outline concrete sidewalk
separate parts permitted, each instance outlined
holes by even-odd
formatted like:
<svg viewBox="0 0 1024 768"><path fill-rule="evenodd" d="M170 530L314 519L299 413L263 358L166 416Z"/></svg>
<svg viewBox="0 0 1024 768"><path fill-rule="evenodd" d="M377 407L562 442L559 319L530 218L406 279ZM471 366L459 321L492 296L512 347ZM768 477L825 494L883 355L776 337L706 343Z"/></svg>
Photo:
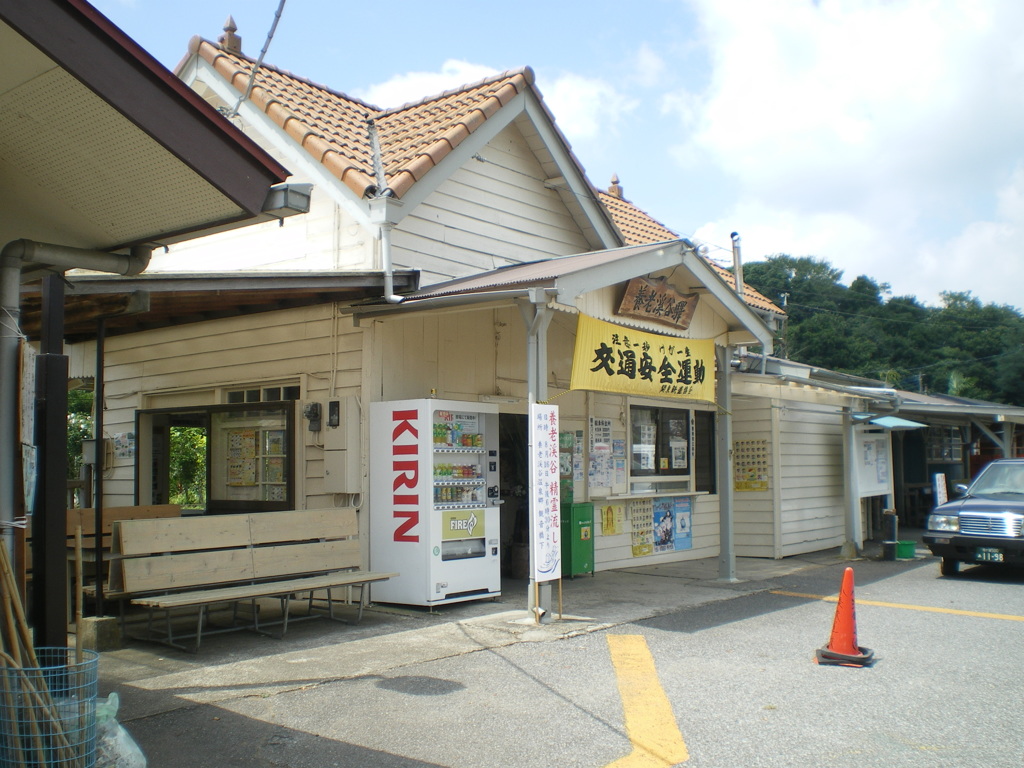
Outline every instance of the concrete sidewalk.
<svg viewBox="0 0 1024 768"><path fill-rule="evenodd" d="M432 610L380 605L368 607L359 625L344 625L323 619L293 624L283 640L242 631L204 637L201 652L193 654L154 644L131 641L123 649L101 653L100 668L101 696L117 690L122 702L122 723L158 714L200 703L211 704L235 698L273 695L331 681L367 675L379 675L404 666L524 642L542 642L597 631L678 610L768 589L768 580L806 569L847 563L837 549L779 560L737 558L735 582L720 581L717 558L662 565L641 566L562 580L563 617L540 625L526 609L528 581L503 581L503 596L498 600L453 604ZM880 548L869 545L862 559L878 557Z"/></svg>

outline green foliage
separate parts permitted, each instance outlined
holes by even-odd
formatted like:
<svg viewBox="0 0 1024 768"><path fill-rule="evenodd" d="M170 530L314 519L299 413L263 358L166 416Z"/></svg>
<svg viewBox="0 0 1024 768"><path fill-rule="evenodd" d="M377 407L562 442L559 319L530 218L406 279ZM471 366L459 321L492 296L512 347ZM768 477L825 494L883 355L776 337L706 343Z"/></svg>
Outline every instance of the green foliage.
<svg viewBox="0 0 1024 768"><path fill-rule="evenodd" d="M92 437L93 429L92 407L93 401L93 392L89 390L69 390L68 395L67 441L68 479L77 479L80 475L82 464L82 441Z"/></svg>
<svg viewBox="0 0 1024 768"><path fill-rule="evenodd" d="M178 504L187 509L205 508L206 499L206 459L207 439L206 430L201 427L172 427L170 433L170 486L169 501L173 504Z"/></svg>
<svg viewBox="0 0 1024 768"><path fill-rule="evenodd" d="M779 254L761 262L744 265L744 280L784 309L788 316L784 334L777 342L779 353L799 362L885 381L888 385L906 389L947 393L964 397L1024 405L1024 318L1014 307L983 303L968 292L943 292L940 307L925 306L912 296L891 297L889 286L861 275L848 286L841 284L843 273L822 260L810 257L797 258Z"/></svg>

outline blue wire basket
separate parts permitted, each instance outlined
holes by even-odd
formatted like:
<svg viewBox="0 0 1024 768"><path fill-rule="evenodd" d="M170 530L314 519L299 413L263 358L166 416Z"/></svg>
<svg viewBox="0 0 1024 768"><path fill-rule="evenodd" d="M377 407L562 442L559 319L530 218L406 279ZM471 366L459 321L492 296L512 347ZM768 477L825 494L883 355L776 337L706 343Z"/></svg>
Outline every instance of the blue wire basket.
<svg viewBox="0 0 1024 768"><path fill-rule="evenodd" d="M6 659L0 662L0 768L94 768L96 757L96 702L98 690L98 652L83 649L80 661L74 648L35 648L37 667L12 666Z"/></svg>

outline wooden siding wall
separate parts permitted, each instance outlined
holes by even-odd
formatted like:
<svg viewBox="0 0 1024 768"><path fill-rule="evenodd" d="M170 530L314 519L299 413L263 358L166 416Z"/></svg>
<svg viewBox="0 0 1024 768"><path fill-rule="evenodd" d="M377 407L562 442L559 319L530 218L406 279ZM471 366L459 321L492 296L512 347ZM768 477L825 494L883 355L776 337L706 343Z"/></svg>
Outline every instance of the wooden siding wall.
<svg viewBox="0 0 1024 768"><path fill-rule="evenodd" d="M840 546L844 539L844 470L842 416L836 407L817 407L807 404L791 403L780 410L779 437L782 474L781 533L782 556L788 556Z"/></svg>
<svg viewBox="0 0 1024 768"><path fill-rule="evenodd" d="M334 506L334 494L324 494L322 434L311 433L301 415L301 403L361 394L363 358L361 329L353 327L350 320L334 320L334 305L325 305L199 323L111 338L107 343L105 435L135 431L135 410L223 403L223 389L292 383L301 386L301 399L296 408L296 506L312 508ZM105 481L106 503L112 506L134 504L134 459L116 459Z"/></svg>
<svg viewBox="0 0 1024 768"><path fill-rule="evenodd" d="M543 169L515 124L507 127L479 153L486 161L472 160L454 173L432 194L403 220L393 233L393 261L396 267L421 269L421 284L426 285L512 264L589 251L591 247L555 191L545 186Z"/></svg>
<svg viewBox="0 0 1024 768"><path fill-rule="evenodd" d="M776 513L779 506L781 475L779 465L779 445L776 439L778 410L773 400L766 398L733 397L733 443L749 441L764 441L767 445L769 468L768 491L744 491L733 489L735 552L738 557L781 558L780 520Z"/></svg>
<svg viewBox="0 0 1024 768"><path fill-rule="evenodd" d="M432 386L440 399L477 401L480 395L496 395L516 398L517 402L500 405L501 413L527 413L525 372L526 336L524 320L516 306L497 309L479 309L384 319L374 323L373 354L367 356L367 365L376 371L372 374L374 399L388 400L427 397ZM629 398L619 395L568 390L577 315L555 311L550 327L548 343L548 401L558 405L562 431L584 431L583 466L588 467L589 418L611 419L613 439L627 440ZM604 501L607 496L625 493L628 487L592 488L585 482L575 484L575 500L595 502L595 566L598 570L649 565L718 555L719 539L719 496L713 495L696 496L693 508L693 549L633 558L630 532L606 536L601 531L600 510L603 503L627 504L623 501ZM683 408L693 405L682 401L671 404Z"/></svg>

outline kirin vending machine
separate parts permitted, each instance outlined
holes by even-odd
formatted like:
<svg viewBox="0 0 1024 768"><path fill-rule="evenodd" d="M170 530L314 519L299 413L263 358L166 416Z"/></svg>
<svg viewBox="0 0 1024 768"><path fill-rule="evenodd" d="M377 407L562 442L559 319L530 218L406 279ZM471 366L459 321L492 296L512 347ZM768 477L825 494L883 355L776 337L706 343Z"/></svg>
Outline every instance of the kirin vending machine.
<svg viewBox="0 0 1024 768"><path fill-rule="evenodd" d="M400 573L398 577L372 585L373 601L425 606L500 596L500 511L497 407L492 404L423 399L372 403L370 409L370 568Z"/></svg>

